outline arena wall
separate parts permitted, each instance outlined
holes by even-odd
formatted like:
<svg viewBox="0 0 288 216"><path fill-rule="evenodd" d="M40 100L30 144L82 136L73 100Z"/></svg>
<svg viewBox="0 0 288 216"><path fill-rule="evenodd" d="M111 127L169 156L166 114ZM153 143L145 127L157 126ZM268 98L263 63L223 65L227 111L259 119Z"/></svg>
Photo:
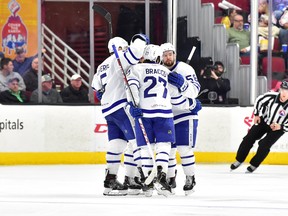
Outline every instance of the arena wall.
<svg viewBox="0 0 288 216"><path fill-rule="evenodd" d="M0 105L0 165L31 164L94 164L105 163L105 149L107 142L107 127L99 106L72 106L56 105L52 106L40 105L30 105L14 106ZM199 163L226 163L234 161L235 153L242 139L252 124L252 107L203 107L199 114L199 124L197 142L195 150L196 161ZM272 147L271 152L264 162L267 164L288 164L288 132ZM257 145L256 143L248 159L254 154Z"/></svg>

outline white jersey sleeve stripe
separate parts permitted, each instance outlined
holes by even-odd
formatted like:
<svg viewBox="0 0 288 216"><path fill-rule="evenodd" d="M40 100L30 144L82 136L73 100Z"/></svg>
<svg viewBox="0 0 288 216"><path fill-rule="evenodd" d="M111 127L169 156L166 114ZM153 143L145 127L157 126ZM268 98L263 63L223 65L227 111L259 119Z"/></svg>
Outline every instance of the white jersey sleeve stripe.
<svg viewBox="0 0 288 216"><path fill-rule="evenodd" d="M141 59L139 58L138 58L135 56L129 46L128 50L131 55L135 60L139 61Z"/></svg>
<svg viewBox="0 0 288 216"><path fill-rule="evenodd" d="M180 105L184 103L186 103L186 99L185 99L180 102L176 103L172 101L171 102L172 105L176 106Z"/></svg>
<svg viewBox="0 0 288 216"><path fill-rule="evenodd" d="M138 90L140 88L140 84L138 80L136 79L129 79L128 82L130 87L134 86L133 85L137 87Z"/></svg>
<svg viewBox="0 0 288 216"><path fill-rule="evenodd" d="M139 89L139 85L135 84L137 83L133 83L129 85L130 87L134 86L138 87L136 88Z"/></svg>
<svg viewBox="0 0 288 216"><path fill-rule="evenodd" d="M171 97L172 100L176 100L182 97L182 95L180 95L176 97Z"/></svg>
<svg viewBox="0 0 288 216"><path fill-rule="evenodd" d="M200 90L201 86L199 82L192 82L195 87L199 90Z"/></svg>
<svg viewBox="0 0 288 216"><path fill-rule="evenodd" d="M135 79L128 79L128 83L131 83L129 82L133 83L137 83L139 86L140 84L139 80Z"/></svg>
<svg viewBox="0 0 288 216"><path fill-rule="evenodd" d="M127 62L131 65L133 65L132 60L133 62L136 61L138 62L140 59L136 58L136 57L133 53L129 47L128 50L124 52L124 56Z"/></svg>
<svg viewBox="0 0 288 216"><path fill-rule="evenodd" d="M127 62L131 65L133 65L130 61L126 54L126 53L125 51L124 56Z"/></svg>

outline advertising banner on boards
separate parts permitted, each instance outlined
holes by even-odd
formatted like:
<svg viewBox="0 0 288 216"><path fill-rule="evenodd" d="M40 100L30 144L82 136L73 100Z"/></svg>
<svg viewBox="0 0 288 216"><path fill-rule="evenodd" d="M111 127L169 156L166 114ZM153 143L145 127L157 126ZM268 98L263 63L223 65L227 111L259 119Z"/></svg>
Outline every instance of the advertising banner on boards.
<svg viewBox="0 0 288 216"><path fill-rule="evenodd" d="M106 121L102 115L100 106L24 106L10 106L0 105L0 152L105 152L107 147L108 142ZM245 135L251 127L253 123L252 107L215 108L211 107L206 107L199 113L199 120L197 140L195 151L202 152L236 152L240 143ZM272 152L288 152L288 133L286 133L271 149ZM254 148L257 148L257 143Z"/></svg>

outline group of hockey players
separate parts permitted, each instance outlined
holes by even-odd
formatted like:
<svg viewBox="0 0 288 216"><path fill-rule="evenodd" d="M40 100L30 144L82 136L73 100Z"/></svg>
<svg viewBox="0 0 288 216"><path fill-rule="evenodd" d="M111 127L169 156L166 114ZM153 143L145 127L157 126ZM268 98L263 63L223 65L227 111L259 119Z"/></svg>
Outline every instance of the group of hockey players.
<svg viewBox="0 0 288 216"><path fill-rule="evenodd" d="M151 44L148 37L143 34L137 34L132 37L130 45L121 37L113 37L108 44L108 48L111 55L98 67L92 82L92 87L95 91L98 98L101 102L102 112L107 122L108 130L108 143L106 157L107 164L104 185L104 195L113 196L118 196L130 194L138 194L142 191L147 196L152 196L154 188L161 195L167 196L174 193L176 186L176 150L179 154L186 180L183 188L185 195L191 194L195 185L195 159L193 150L195 146L198 122L198 112L201 108L201 104L197 98L200 88L194 69L186 63L177 61L175 47L170 43L165 43L160 46ZM117 179L118 170L121 163L121 157L124 152L124 158L125 174L124 183L120 183Z"/></svg>

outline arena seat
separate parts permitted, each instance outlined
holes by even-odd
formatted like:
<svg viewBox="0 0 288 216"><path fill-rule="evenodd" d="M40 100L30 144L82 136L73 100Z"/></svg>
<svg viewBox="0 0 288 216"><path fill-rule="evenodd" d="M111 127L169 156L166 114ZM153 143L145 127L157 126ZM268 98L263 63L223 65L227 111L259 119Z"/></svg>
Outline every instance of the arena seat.
<svg viewBox="0 0 288 216"><path fill-rule="evenodd" d="M279 52L281 49L280 43L278 38L274 38L274 43L273 50L271 51L275 52Z"/></svg>
<svg viewBox="0 0 288 216"><path fill-rule="evenodd" d="M272 57L272 72L275 73L281 73L285 74L285 62L284 58L280 57ZM268 62L268 57L264 57L262 61L262 71L263 75L267 76L267 72L268 68L267 70Z"/></svg>
<svg viewBox="0 0 288 216"><path fill-rule="evenodd" d="M250 56L242 56L240 57L241 61L240 64L243 65L249 65L250 63Z"/></svg>

